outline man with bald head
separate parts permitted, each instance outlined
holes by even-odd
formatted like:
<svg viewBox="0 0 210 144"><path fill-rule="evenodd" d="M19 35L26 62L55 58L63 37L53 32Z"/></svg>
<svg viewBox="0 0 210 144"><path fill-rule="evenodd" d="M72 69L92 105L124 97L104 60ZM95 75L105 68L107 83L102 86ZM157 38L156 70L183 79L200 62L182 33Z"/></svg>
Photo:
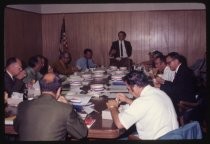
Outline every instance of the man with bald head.
<svg viewBox="0 0 210 144"><path fill-rule="evenodd" d="M64 97L60 95L61 88L61 84L59 80L54 73L49 73L44 76L42 80L40 80L41 96L37 99L29 101L25 101L19 104L18 109L17 117L14 121L14 126L19 135L19 140L24 141L56 141L65 140L68 132L72 137L79 139L84 139L87 135L87 128L83 121L74 110L72 105L68 103Z"/></svg>
<svg viewBox="0 0 210 144"><path fill-rule="evenodd" d="M24 88L25 88L25 86L22 80L26 75L26 73L23 69L22 71L22 64L20 60L21 59L19 59L15 57L12 57L7 60L6 65L4 76L4 88L7 93L8 93L8 97L12 97L11 96L13 92L17 92L22 93Z"/></svg>

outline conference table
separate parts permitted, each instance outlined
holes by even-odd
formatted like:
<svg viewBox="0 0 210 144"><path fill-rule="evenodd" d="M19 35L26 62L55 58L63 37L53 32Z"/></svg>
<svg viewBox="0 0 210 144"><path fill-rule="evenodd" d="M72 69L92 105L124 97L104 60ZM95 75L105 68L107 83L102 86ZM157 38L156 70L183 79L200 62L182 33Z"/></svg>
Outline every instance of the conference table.
<svg viewBox="0 0 210 144"><path fill-rule="evenodd" d="M102 119L102 111L106 109L107 109L106 102L107 102L109 98L105 95L98 97L93 97L89 100L94 104L94 109L98 112L94 111L88 115L97 120L95 122L88 130L88 136L86 137L93 139L115 139L117 138L125 132L125 129L118 129L115 125L113 121L114 120L106 119ZM17 135L17 134L14 129L13 125L5 125L5 134L8 135ZM103 81L92 81L91 84L94 83L102 83L107 84L108 80L108 78L106 79L101 80ZM90 88L90 86L88 85L81 88L85 94ZM63 88L70 88L69 84L65 84L67 85L63 85Z"/></svg>

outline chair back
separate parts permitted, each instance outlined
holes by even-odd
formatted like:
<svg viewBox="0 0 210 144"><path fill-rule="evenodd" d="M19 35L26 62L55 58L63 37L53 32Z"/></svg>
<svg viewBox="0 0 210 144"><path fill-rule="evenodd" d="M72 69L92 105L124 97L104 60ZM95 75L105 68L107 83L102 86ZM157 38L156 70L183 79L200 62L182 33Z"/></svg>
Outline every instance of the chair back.
<svg viewBox="0 0 210 144"><path fill-rule="evenodd" d="M202 134L200 126L200 124L196 121L189 123L179 128L169 132L166 134L160 137L159 140L165 140L180 139L202 139Z"/></svg>

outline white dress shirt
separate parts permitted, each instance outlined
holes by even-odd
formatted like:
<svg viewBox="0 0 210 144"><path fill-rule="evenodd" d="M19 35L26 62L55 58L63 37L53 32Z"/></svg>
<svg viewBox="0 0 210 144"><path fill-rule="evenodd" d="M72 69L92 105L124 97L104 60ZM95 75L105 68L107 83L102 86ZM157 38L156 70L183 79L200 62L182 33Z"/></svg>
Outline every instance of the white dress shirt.
<svg viewBox="0 0 210 144"><path fill-rule="evenodd" d="M175 75L175 71L172 71L169 66L166 66L163 72L162 78L167 81L169 81L173 82Z"/></svg>
<svg viewBox="0 0 210 144"><path fill-rule="evenodd" d="M140 97L136 98L128 108L122 112L118 114L119 119L121 124L127 129L131 127L134 124L136 124L136 129L138 133L139 138L144 140L149 139L147 140L152 140L157 139L167 133L173 130L178 128L179 124L178 126L177 116L172 102L168 95L164 92L157 88L151 87L153 86L147 85L149 86L144 87L140 95Z"/></svg>
<svg viewBox="0 0 210 144"><path fill-rule="evenodd" d="M119 46L120 56L121 58L125 58L128 57L125 46L124 40L120 41L119 39L118 43L119 41ZM123 54L121 51L121 41L122 43ZM121 57L121 52L123 55Z"/></svg>

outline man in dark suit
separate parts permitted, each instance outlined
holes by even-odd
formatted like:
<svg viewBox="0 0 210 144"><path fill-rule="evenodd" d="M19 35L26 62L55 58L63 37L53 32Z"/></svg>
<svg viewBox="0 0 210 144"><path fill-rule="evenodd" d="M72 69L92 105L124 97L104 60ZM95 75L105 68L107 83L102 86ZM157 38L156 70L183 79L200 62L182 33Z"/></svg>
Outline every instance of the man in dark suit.
<svg viewBox="0 0 210 144"><path fill-rule="evenodd" d="M130 42L125 40L126 36L126 33L124 31L120 31L118 34L119 40L112 42L112 44L111 48L109 52L110 60L110 65L113 65L119 67L123 66L130 67L132 64L132 60L128 58L131 56L132 52L132 47Z"/></svg>
<svg viewBox="0 0 210 144"><path fill-rule="evenodd" d="M6 67L4 75L4 88L7 93L8 93L8 97L12 97L11 96L13 92L17 92L22 93L24 88L25 88L25 86L22 80L26 75L26 73L23 69L22 71L22 65L21 61L17 58L16 57L12 57L8 59L6 63Z"/></svg>
<svg viewBox="0 0 210 144"><path fill-rule="evenodd" d="M40 82L41 92L42 90L42 95L37 99L29 101L24 101L18 105L18 111L17 116L14 122L14 126L19 135L19 139L22 141L54 141L65 140L67 133L73 137L78 139L82 139L86 137L88 130L82 119L79 116L73 108L73 106L68 103L66 99L62 96L60 96L61 86L60 80L56 76L56 75L52 73L47 73Z"/></svg>
<svg viewBox="0 0 210 144"><path fill-rule="evenodd" d="M175 76L173 82L163 80L161 86L160 84L160 89L167 93L171 98L177 111L177 112L179 116L178 108L178 104L182 101L193 102L197 101L195 97L197 88L196 87L196 81L195 77L193 73L188 67L186 64L186 60L183 57L183 56L175 52L170 52L166 57L166 61L172 71L175 71ZM156 87L158 87L157 84Z"/></svg>

